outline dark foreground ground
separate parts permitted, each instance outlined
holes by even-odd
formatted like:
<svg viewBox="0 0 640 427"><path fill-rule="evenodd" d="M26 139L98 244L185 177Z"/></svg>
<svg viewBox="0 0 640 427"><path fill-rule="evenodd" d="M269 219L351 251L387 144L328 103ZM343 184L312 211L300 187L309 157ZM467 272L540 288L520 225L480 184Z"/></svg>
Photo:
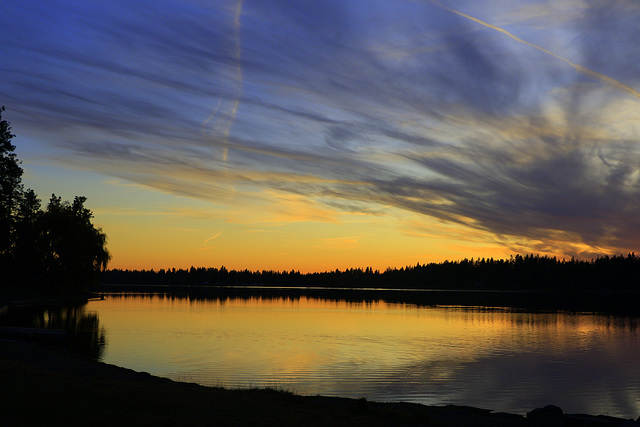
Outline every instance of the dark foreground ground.
<svg viewBox="0 0 640 427"><path fill-rule="evenodd" d="M605 417L573 416L558 414L558 407L555 411L543 411L536 419L472 408L448 406L435 407L406 403L379 403L358 399L300 396L281 391L267 390L230 390L177 382L114 366L78 358L61 349L14 341L0 340L0 426L41 425L160 425L183 426L209 425L214 426L435 426L605 426L624 425L624 420Z"/></svg>

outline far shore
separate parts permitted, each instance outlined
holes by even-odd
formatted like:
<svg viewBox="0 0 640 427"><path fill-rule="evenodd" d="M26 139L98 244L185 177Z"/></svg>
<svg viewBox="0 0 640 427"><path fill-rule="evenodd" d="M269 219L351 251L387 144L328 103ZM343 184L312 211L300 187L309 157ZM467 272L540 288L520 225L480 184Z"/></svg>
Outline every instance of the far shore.
<svg viewBox="0 0 640 427"><path fill-rule="evenodd" d="M604 288L595 290L552 290L548 289L528 290L488 289L438 289L338 287L280 286L255 284L235 285L194 284L100 284L92 286L84 294L62 295L54 295L34 293L27 295L0 294L0 314L10 306L45 306L82 304L91 299L101 298L109 294L165 294L196 299L216 299L261 297L266 298L312 298L344 300L354 302L383 300L388 303L413 304L424 306L459 306L515 309L529 311L562 311L609 314L631 316L640 316L640 290L613 290Z"/></svg>
<svg viewBox="0 0 640 427"><path fill-rule="evenodd" d="M107 293L162 293L198 299L219 298L248 298L252 297L293 298L306 297L345 300L354 302L380 300L392 303L406 303L427 306L453 306L501 307L535 311L564 311L632 315L640 315L640 291L603 289L595 290L551 290L547 289L533 290L475 289L450 290L446 289L411 289L328 287L303 287L262 285L258 284L236 285L197 284L193 285L174 284L159 285L111 284L100 284L90 289L96 295Z"/></svg>

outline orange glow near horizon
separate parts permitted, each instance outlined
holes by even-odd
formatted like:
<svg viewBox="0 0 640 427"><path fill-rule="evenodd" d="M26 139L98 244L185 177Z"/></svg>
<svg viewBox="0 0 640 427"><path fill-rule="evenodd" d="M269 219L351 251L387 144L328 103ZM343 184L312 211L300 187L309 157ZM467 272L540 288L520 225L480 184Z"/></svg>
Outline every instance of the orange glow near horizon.
<svg viewBox="0 0 640 427"><path fill-rule="evenodd" d="M504 259L516 253L533 253L528 249L542 243L498 238L490 233L390 206L365 205L360 212L347 212L329 208L311 199L271 191L259 192L255 199L239 195L233 204L221 205L209 201L178 196L151 189L143 186L109 180L95 182L92 192L85 192L94 215L93 223L107 234L107 247L113 256L108 269L156 270L173 268L186 269L191 267L218 268L223 266L230 270L261 270L317 272L371 267L376 270L468 258L487 258ZM539 250L535 253L563 258L564 254ZM558 236L557 242L545 242L559 246L567 236ZM592 248L579 248L586 251Z"/></svg>
<svg viewBox="0 0 640 427"><path fill-rule="evenodd" d="M359 217L354 221L352 215L336 215L341 221L330 222L306 221L247 224L208 219L202 220L178 216L131 216L126 222L108 215L99 215L99 224L108 234L108 247L114 257L107 268L114 269L147 269L205 267L222 267L238 270L294 270L305 273L370 267L382 271L388 268L399 268L411 265L467 258L505 258L513 253L504 246L460 228L426 238L393 216ZM429 225L423 220L423 226Z"/></svg>

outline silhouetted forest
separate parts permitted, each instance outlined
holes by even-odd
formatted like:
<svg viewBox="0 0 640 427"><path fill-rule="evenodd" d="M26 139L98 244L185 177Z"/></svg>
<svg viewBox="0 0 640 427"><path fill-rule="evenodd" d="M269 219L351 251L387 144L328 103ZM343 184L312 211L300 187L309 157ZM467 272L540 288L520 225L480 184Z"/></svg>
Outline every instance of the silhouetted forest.
<svg viewBox="0 0 640 427"><path fill-rule="evenodd" d="M340 270L327 272L301 273L297 271L272 271L227 270L224 266L220 268L205 268L145 270L127 270L113 269L105 271L100 278L102 284L174 285L209 285L228 286L239 285L307 287L381 288L398 289L434 289L521 290L591 290L600 289L623 290L640 290L640 257L631 253L625 256L603 256L592 260L560 259L553 257L534 255L516 255L506 259L464 259L460 261L447 261L440 263L418 264L397 269L389 268L383 272L369 268Z"/></svg>

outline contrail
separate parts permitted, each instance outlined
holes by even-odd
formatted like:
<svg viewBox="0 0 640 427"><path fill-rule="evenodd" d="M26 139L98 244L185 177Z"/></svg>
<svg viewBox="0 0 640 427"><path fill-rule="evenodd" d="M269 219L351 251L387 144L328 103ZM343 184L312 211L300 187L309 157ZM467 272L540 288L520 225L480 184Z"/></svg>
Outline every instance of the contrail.
<svg viewBox="0 0 640 427"><path fill-rule="evenodd" d="M243 80L241 62L240 26L240 18L243 4L243 0L237 2L234 22L235 26L235 34L236 50L235 54L236 64L236 74L238 93L231 111L231 116L224 134L225 138L225 145L223 153L223 161L226 163L228 156L228 146L226 143L231 128L236 116L243 90Z"/></svg>
<svg viewBox="0 0 640 427"><path fill-rule="evenodd" d="M203 136L206 136L206 133L204 127L206 124L214 118L220 107L222 102L222 98L220 98L216 106L209 117L202 123L202 128Z"/></svg>
<svg viewBox="0 0 640 427"><path fill-rule="evenodd" d="M228 153L229 149L228 142L229 133L234 122L239 107L243 89L243 79L241 63L241 55L242 53L240 39L240 18L244 0L239 0L236 5L234 18L235 58L235 70L236 92L235 100L232 104L227 118L221 118L215 121L212 134L222 133L224 137L224 142L222 158L226 165L228 158ZM221 97L209 117L202 122L203 134L206 138L206 133L204 129L205 125L215 118L221 108L226 109L223 103L223 98Z"/></svg>
<svg viewBox="0 0 640 427"><path fill-rule="evenodd" d="M597 72L575 63L538 45L532 43L522 39L502 28L490 24L471 16L446 6L435 0L429 0L434 4L441 8L470 20L491 29L499 32L509 37L518 42L534 48L566 63L573 67L578 72L587 75L617 88L635 97L640 99L640 92L625 84L601 73Z"/></svg>

